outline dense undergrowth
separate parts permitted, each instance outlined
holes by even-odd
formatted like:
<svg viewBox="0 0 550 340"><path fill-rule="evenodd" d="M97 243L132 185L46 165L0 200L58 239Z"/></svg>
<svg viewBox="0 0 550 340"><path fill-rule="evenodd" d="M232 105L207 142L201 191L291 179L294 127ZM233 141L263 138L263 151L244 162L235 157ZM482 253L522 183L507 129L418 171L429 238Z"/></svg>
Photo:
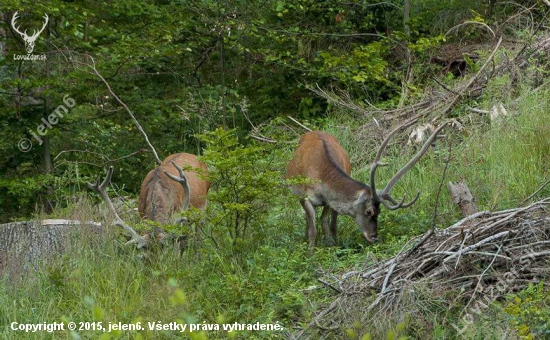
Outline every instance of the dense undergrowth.
<svg viewBox="0 0 550 340"><path fill-rule="evenodd" d="M76 244L38 271L24 270L0 279L0 338L125 338L170 339L179 337L174 331L126 331L122 332L78 331L23 333L10 330L11 323L86 322L118 323L177 322L190 324L279 323L284 331L196 332L184 335L195 339L249 339L290 338L308 326L312 338L371 339L471 339L548 338L550 303L544 286L531 286L513 296L501 297L465 326L462 302L453 300L457 292L436 292L426 289L417 313L378 314L369 319L361 308L348 314L357 316L331 331L310 324L314 317L332 301L338 289L318 280L347 273L396 254L411 238L433 228L445 228L462 217L450 199L446 183L466 180L480 211L513 208L550 195L550 184L531 197L550 177L550 92L545 82L548 74L547 1L346 1L153 1L120 0L111 2L3 0L2 5L0 68L0 130L0 219L4 222L37 218L63 218L111 223L103 204L86 189L86 182L112 164L116 165L110 197L132 196L130 200L115 200L124 220L143 233L152 229L134 210L141 180L154 163L133 123L90 69L85 53L95 57L97 68L143 124L155 148L163 155L179 152L197 153L208 165L212 183L207 211L188 211L189 226L161 226L189 238L183 253L177 245L163 244L143 252L124 245L125 238L116 231L98 244ZM302 131L285 117L291 115L310 127L334 133L351 158L354 178L366 183L377 147L390 127L407 116L386 120L381 110L353 112L310 90L316 87L357 101L359 108L399 108L435 97L460 99L445 118L456 118L426 155L393 187L392 196L412 198L420 189L420 200L410 208L380 213L378 245L367 244L352 218L339 216L338 247L325 247L321 231L313 253L304 241L305 217L297 198L291 195L282 176ZM21 11L22 28L46 14L50 16L49 28L37 42L36 52L48 54L48 63L12 61L11 53L23 53L23 41L8 24L15 11ZM381 188L410 158L420 146L408 143L404 132L391 142L376 177ZM28 153L16 144L36 130L68 93L77 105ZM475 83L480 87L456 94L489 58L491 62ZM488 116L494 106L502 105L509 115L492 120ZM246 135L259 131L277 144L260 143ZM502 36L504 41L493 58L487 57L493 45ZM51 213L32 213L33 209L48 211L51 203L56 206ZM368 305L370 296L356 295ZM3 256L0 244L0 270Z"/></svg>
<svg viewBox="0 0 550 340"><path fill-rule="evenodd" d="M207 144L204 158L212 170L213 185L207 214L194 213L195 220L204 219L202 231L179 230L190 234L191 240L182 255L175 247L160 247L146 253L135 251L110 238L95 246L79 245L36 274L25 273L12 281L5 279L0 285L0 324L64 321L143 322L153 321L195 323L280 323L285 331L273 332L242 331L233 333L219 332L190 333L191 338L282 338L309 324L316 310L325 304L335 291L317 280L322 274L347 272L396 253L410 237L424 232L432 225L444 227L459 219L459 213L450 201L445 185L449 181L467 180L480 209L501 209L518 206L549 177L550 159L549 93L542 90L532 93L526 90L521 100L509 108L510 116L499 122L490 123L487 117L474 116L471 125L461 132L449 127L430 152L396 186L394 196L413 195L417 189L423 190L419 202L411 208L393 212L383 211L380 222L381 243L367 246L352 219L339 217L339 247L323 247L321 237L312 255L303 239L305 220L297 200L286 190L281 174L295 144L263 145L241 145L231 132L219 130L203 136ZM459 323L459 308L449 310L434 297L427 297L423 315L408 317L405 310L401 320L370 320L368 324L350 323L331 335L340 338L358 339L387 334L391 337L449 339L460 337L482 339L522 336L527 339L547 329L548 301L541 287L535 287L490 307L461 335L450 325ZM376 142L365 132L355 133L360 120L336 111L334 116L313 124L336 135L349 153L353 164L355 178L364 181L368 178L368 164L374 155ZM379 181L383 183L404 164L416 148L396 142L384 156L391 165L379 172ZM107 335L97 331L21 334L2 328L2 338L93 338ZM83 197L68 208L57 210L54 215L90 220L98 214L95 204ZM109 336L128 338L174 338L174 331L112 332ZM135 224L140 222L135 213L127 211L125 218ZM489 107L494 99L489 95L477 105ZM550 189L545 188L536 197L548 196ZM443 179L445 165L448 160L447 170Z"/></svg>

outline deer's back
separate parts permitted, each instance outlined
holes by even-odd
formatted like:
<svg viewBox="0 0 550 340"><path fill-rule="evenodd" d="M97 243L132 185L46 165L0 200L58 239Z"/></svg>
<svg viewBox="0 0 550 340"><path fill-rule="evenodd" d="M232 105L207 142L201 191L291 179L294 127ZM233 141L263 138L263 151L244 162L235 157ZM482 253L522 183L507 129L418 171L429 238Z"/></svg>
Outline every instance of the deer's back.
<svg viewBox="0 0 550 340"><path fill-rule="evenodd" d="M179 173L175 167L171 164L171 161L182 167L190 188L190 205L200 209L204 209L206 205L206 196L210 186L209 181L202 179L199 172L207 176L207 169L205 164L199 161L195 155L184 153L179 153L168 156L161 165L149 172L142 183L140 191L139 209L140 215L144 218L164 223L168 222L168 218L174 213L183 208L184 192L182 185L166 176L165 171L175 176L179 177ZM186 171L186 167L191 167L192 169Z"/></svg>
<svg viewBox="0 0 550 340"><path fill-rule="evenodd" d="M160 166L167 168L167 171L175 176L179 176L177 169L170 163L172 161L184 169L185 175L190 187L190 205L199 209L204 209L206 205L206 197L211 183L207 180L208 174L207 167L203 162L199 161L195 155L186 153L178 153L168 156ZM193 169L185 170L184 166L189 166ZM179 183L175 183L182 189L183 194L183 189ZM175 182L165 176L169 181Z"/></svg>
<svg viewBox="0 0 550 340"><path fill-rule="evenodd" d="M286 177L289 178L299 176L310 178L314 183L302 186L300 191L305 191L306 188L311 188L321 183L326 183L330 182L332 178L342 172L349 175L351 171L351 165L347 153L342 147L334 136L326 132L317 131L313 131L305 134L301 137L292 159L288 165ZM299 187L294 187L292 191L296 191Z"/></svg>

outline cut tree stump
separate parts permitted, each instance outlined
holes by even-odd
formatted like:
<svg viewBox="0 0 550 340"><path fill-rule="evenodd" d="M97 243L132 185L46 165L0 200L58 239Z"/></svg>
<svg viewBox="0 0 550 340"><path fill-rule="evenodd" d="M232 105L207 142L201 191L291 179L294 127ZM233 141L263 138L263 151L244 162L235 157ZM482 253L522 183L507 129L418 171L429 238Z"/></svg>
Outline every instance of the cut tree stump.
<svg viewBox="0 0 550 340"><path fill-rule="evenodd" d="M474 203L474 199L464 179L459 182L455 183L449 182L448 186L451 196L452 202L458 205L461 210L463 217L466 217L474 214L478 212L477 208Z"/></svg>
<svg viewBox="0 0 550 340"><path fill-rule="evenodd" d="M27 269L36 270L44 263L53 259L71 246L80 245L79 241L85 240L102 239L105 235L106 229L99 223L59 219L37 220L0 224L0 276L8 275L9 277L18 276L23 273L27 273Z"/></svg>

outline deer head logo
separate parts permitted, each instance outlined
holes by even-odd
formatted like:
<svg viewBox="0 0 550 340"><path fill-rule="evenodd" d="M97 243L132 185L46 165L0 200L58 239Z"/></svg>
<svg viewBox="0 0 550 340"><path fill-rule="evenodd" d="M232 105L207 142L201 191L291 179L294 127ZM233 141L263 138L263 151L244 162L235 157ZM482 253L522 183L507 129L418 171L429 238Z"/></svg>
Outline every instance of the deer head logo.
<svg viewBox="0 0 550 340"><path fill-rule="evenodd" d="M47 14L44 14L44 17L45 21L41 29L38 31L35 30L33 35L30 36L26 34L27 30L23 31L22 33L16 25L16 21L18 17L18 12L16 11L13 16L12 19L11 23L14 30L19 34L20 34L24 41L26 50L28 54L32 53L35 45L35 41L45 28L47 26L49 18Z"/></svg>

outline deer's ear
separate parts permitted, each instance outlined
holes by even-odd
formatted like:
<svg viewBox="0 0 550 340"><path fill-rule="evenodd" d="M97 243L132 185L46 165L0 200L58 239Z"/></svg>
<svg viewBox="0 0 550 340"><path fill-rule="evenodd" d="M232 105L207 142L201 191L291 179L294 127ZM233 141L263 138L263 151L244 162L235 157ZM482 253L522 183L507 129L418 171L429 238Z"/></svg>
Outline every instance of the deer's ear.
<svg viewBox="0 0 550 340"><path fill-rule="evenodd" d="M355 206L358 206L364 204L367 200L367 195L365 191L362 191L357 198L354 203Z"/></svg>

